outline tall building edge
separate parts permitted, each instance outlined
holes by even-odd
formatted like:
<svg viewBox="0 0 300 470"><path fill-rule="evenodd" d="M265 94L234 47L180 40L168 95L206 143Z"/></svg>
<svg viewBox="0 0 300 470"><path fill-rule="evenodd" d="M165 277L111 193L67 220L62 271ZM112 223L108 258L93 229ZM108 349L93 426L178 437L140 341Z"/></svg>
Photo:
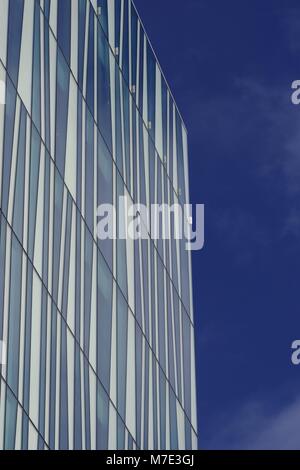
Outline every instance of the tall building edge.
<svg viewBox="0 0 300 470"><path fill-rule="evenodd" d="M118 224L122 225L120 197L124 196L133 203L179 205L189 204L188 138L185 126L134 5L130 0L0 0L0 344L2 348L0 371L0 449L197 449L197 423L195 349L191 257L184 239L156 240L151 227L146 239L135 241L123 238L100 240L97 230L97 208L102 203L116 207Z"/></svg>

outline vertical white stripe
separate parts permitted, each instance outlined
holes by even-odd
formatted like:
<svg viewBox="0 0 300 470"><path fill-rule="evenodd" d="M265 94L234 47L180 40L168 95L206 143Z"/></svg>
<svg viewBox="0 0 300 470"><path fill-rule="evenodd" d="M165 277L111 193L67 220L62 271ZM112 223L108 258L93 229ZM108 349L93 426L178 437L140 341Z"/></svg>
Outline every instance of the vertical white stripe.
<svg viewBox="0 0 300 470"><path fill-rule="evenodd" d="M98 32L97 27L98 23L96 15L94 17L94 118L95 122L98 122L98 108L97 104L98 90L98 82L97 77L98 73L97 58L97 52ZM101 80L101 77L98 78Z"/></svg>
<svg viewBox="0 0 300 470"><path fill-rule="evenodd" d="M37 450L38 444L38 434L37 432L31 423L29 421L28 443L28 450Z"/></svg>
<svg viewBox="0 0 300 470"><path fill-rule="evenodd" d="M51 0L50 9L50 18L49 20L51 29L52 29L55 36L56 38L57 36L57 18L58 4L58 0Z"/></svg>
<svg viewBox="0 0 300 470"><path fill-rule="evenodd" d="M52 261L53 259L53 246L54 224L54 177L55 179L54 172L54 165L52 161L50 163L50 194L49 203L50 201L49 208L49 238L48 257L49 261L48 266L48 289L51 295L52 293L53 281L52 277L53 265Z"/></svg>
<svg viewBox="0 0 300 470"><path fill-rule="evenodd" d="M24 222L23 245L26 251L27 248L28 240L28 228L29 206L29 190L30 168L30 155L31 149L30 151L31 135L31 122L29 117L27 115L26 126L26 145L25 168L25 172L24 195Z"/></svg>
<svg viewBox="0 0 300 470"><path fill-rule="evenodd" d="M76 279L75 275L76 271L76 209L75 205L72 205L71 239L70 254L70 267L68 289L68 308L67 319L68 325L73 333L75 332L75 307L76 285Z"/></svg>
<svg viewBox="0 0 300 470"><path fill-rule="evenodd" d="M107 2L108 16L108 35L109 43L113 51L114 49L115 51L115 0L111 0Z"/></svg>
<svg viewBox="0 0 300 470"><path fill-rule="evenodd" d="M86 14L85 35L84 53L83 68L84 66L83 73L83 96L86 97L87 83L87 66L88 54L89 24L89 11L90 1L86 2Z"/></svg>
<svg viewBox="0 0 300 470"><path fill-rule="evenodd" d="M26 303L27 285L26 286L27 276L27 258L23 253L22 272L22 282L21 301L20 324L20 340L19 363L19 383L18 396L21 403L22 403L23 393L23 388L24 366L25 330Z"/></svg>
<svg viewBox="0 0 300 470"><path fill-rule="evenodd" d="M4 149L3 150L4 140L4 125L5 109L5 105L1 104L0 105L0 154L3 155ZM6 73L0 62L0 81L5 82L6 74ZM0 194L2 194L2 174L3 158L1 158L0 161ZM0 100L1 102L1 98L0 96Z"/></svg>
<svg viewBox="0 0 300 470"><path fill-rule="evenodd" d="M55 155L55 124L56 118L55 120L56 106L56 72L57 64L56 66L57 52L57 47L56 43L51 34L50 35L49 47L50 63L50 125L51 147L51 155L54 159ZM51 4L52 6L52 1Z"/></svg>
<svg viewBox="0 0 300 470"><path fill-rule="evenodd" d="M171 389L169 384L167 381L166 386L166 436L166 450L170 450L171 445L170 442L170 438L172 431L170 428L170 413L169 409L170 403L169 405L170 391Z"/></svg>
<svg viewBox="0 0 300 470"><path fill-rule="evenodd" d="M191 358L191 423L195 430L197 430L197 413L196 392L196 375L195 354L194 333L194 329L195 328L191 327L191 352L190 350Z"/></svg>
<svg viewBox="0 0 300 470"><path fill-rule="evenodd" d="M129 431L134 439L136 438L136 401L135 390L136 390L135 381L135 320L132 314L129 311L128 320L127 350L127 368L126 381L127 379L126 388L126 425Z"/></svg>
<svg viewBox="0 0 300 470"><path fill-rule="evenodd" d="M31 113L32 73L33 51L33 41L34 19L34 1L30 0L24 0L24 4L23 25L21 42L19 71L18 88L18 92L23 102L29 113Z"/></svg>
<svg viewBox="0 0 300 470"><path fill-rule="evenodd" d="M56 350L56 384L55 407L55 450L59 449L59 441L60 409L60 385L61 363L61 316L57 310L54 315L57 315L57 327Z"/></svg>
<svg viewBox="0 0 300 470"><path fill-rule="evenodd" d="M21 450L22 440L22 409L18 404L17 409L17 414L16 433L16 437L15 446L14 450Z"/></svg>
<svg viewBox="0 0 300 470"><path fill-rule="evenodd" d="M86 397L85 397L84 376L84 360L83 355L84 354L80 353L81 377L81 402L82 422L82 450L86 450L86 441L85 436L86 438L86 433L85 428L86 430L85 417L85 403Z"/></svg>
<svg viewBox="0 0 300 470"><path fill-rule="evenodd" d="M47 305L47 329L46 352L46 379L45 381L46 385L45 406L45 441L48 442L49 440L49 422L50 400L50 375L51 367L50 369L51 363L51 329L52 301L49 295Z"/></svg>
<svg viewBox="0 0 300 470"><path fill-rule="evenodd" d="M123 40L124 22L124 0L120 0L121 4L120 5L120 16L121 20L120 29L120 36L119 41L120 39L119 56L119 65L122 71L123 53Z"/></svg>
<svg viewBox="0 0 300 470"><path fill-rule="evenodd" d="M117 347L117 327L116 322L117 324L116 312L117 308L116 301L116 286L113 282L113 292L112 315L112 332L111 349L111 353L110 355L111 359L110 382L110 398L115 405L117 402L117 359L116 355Z"/></svg>
<svg viewBox="0 0 300 470"><path fill-rule="evenodd" d="M136 90L135 99L138 107L139 106L140 106L139 100L139 96L140 86L141 86L139 78L140 72L140 66L141 68L143 64L140 64L140 39L141 29L140 22L138 19L137 28L137 68L135 80L136 86ZM139 114L137 113L136 113L137 115Z"/></svg>
<svg viewBox="0 0 300 470"><path fill-rule="evenodd" d="M115 67L117 66L115 62L115 59L110 50L109 52L109 58L110 76L110 80L111 102L111 117L112 123L111 121L112 127L112 152L114 161L116 161L116 132L115 111L115 107L116 105L115 100L116 100L115 95ZM101 117L98 118L101 119Z"/></svg>
<svg viewBox="0 0 300 470"><path fill-rule="evenodd" d="M75 413L74 406L74 391L75 369L74 357L75 353L75 342L73 337L68 330L67 333L67 362L68 384L68 416L69 450L72 450L74 447L74 411Z"/></svg>
<svg viewBox="0 0 300 470"><path fill-rule="evenodd" d="M177 416L178 436L178 440L179 450L184 450L185 448L185 421L184 412L177 399L176 402Z"/></svg>
<svg viewBox="0 0 300 470"><path fill-rule="evenodd" d="M39 408L39 397L40 361L40 336L41 314L41 283L35 272L33 274L32 297L32 311L31 334L31 348L30 371L30 381L29 408L30 416L35 425L38 426Z"/></svg>
<svg viewBox="0 0 300 470"><path fill-rule="evenodd" d="M0 26L0 58L5 66L6 66L7 54L7 44L8 22L9 0L1 0L1 5Z"/></svg>
<svg viewBox="0 0 300 470"><path fill-rule="evenodd" d="M153 360L153 356L150 350L149 357L149 389L148 420L148 445L147 449L152 450L153 450L154 444L154 438L153 417L153 366L152 364Z"/></svg>
<svg viewBox="0 0 300 470"><path fill-rule="evenodd" d="M96 450L97 445L96 440L96 432L97 422L96 418L97 414L96 395L96 386L97 388L96 376L90 367L90 415L91 437L91 450Z"/></svg>
<svg viewBox="0 0 300 470"><path fill-rule="evenodd" d="M81 222L81 271L80 288L81 292L80 303L80 345L83 350L84 348L84 284L85 274L84 270L85 252L85 226L83 220Z"/></svg>
<svg viewBox="0 0 300 470"><path fill-rule="evenodd" d="M42 144L41 152L38 189L37 200L37 205L36 228L35 236L34 253L34 264L36 269L38 273L42 276L43 257L43 249L44 221L44 179L45 157L45 149Z"/></svg>
<svg viewBox="0 0 300 470"><path fill-rule="evenodd" d="M92 265L92 281L91 304L91 317L90 334L89 357L89 361L94 370L96 370L97 364L97 347L96 349L97 341L97 266L96 261L97 259L95 246L93 242Z"/></svg>
<svg viewBox="0 0 300 470"><path fill-rule="evenodd" d="M62 220L62 224L60 228L61 232L61 236L60 257L59 271L58 286L58 299L57 303L59 311L62 311L63 299L63 289L64 267L65 250L66 228L67 205L67 192L64 187L63 194L63 201Z"/></svg>
<svg viewBox="0 0 300 470"><path fill-rule="evenodd" d="M65 178L64 176L65 183L69 190L74 200L76 200L76 193L77 171L77 85L74 80L72 76L70 78L69 99L68 114L67 137L66 148L65 171Z"/></svg>
<svg viewBox="0 0 300 470"><path fill-rule="evenodd" d="M109 450L116 450L117 448L117 415L115 410L111 403L109 405L109 427L108 446Z"/></svg>
<svg viewBox="0 0 300 470"><path fill-rule="evenodd" d="M142 335L142 365L141 369L142 374L141 399L141 449L147 449L147 444L144 440L144 435L145 435L144 431L145 423L145 375L146 371L145 362L145 339Z"/></svg>
<svg viewBox="0 0 300 470"><path fill-rule="evenodd" d="M147 40L145 36L144 37L144 52L143 56L144 60L143 66L142 64L139 65L144 67L143 68L143 84L140 84L140 86L143 86L143 119L146 124L148 124L148 82L147 61ZM141 106L141 102L139 105Z"/></svg>
<svg viewBox="0 0 300 470"><path fill-rule="evenodd" d="M45 59L44 55L45 50L44 39L44 17L41 13L40 16L40 30L41 36L40 43L41 41L40 48L40 52L41 74L41 137L44 142L45 140L46 131L45 114Z"/></svg>
<svg viewBox="0 0 300 470"><path fill-rule="evenodd" d="M11 170L9 190L8 211L7 219L12 227L14 199L15 185L16 172L17 160L18 146L19 138L20 116L20 107L21 103L19 98L17 98L16 105L15 120L14 125L14 129L13 146L11 160Z"/></svg>
<svg viewBox="0 0 300 470"><path fill-rule="evenodd" d="M85 217L85 157L86 151L85 153L86 141L86 105L84 100L82 100L82 157L81 162L82 160L82 166L81 170L82 174L81 203L81 212L83 217Z"/></svg>
<svg viewBox="0 0 300 470"><path fill-rule="evenodd" d="M163 131L162 114L162 78L160 70L158 64L156 64L156 103L155 126L155 143L158 154L162 161L164 160L165 156L163 153L163 136L162 129Z"/></svg>

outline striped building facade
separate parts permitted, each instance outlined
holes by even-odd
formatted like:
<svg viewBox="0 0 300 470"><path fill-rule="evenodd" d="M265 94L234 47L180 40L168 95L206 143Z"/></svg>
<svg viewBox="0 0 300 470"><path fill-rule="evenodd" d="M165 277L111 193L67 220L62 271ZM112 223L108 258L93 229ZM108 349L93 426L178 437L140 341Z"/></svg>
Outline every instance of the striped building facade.
<svg viewBox="0 0 300 470"><path fill-rule="evenodd" d="M174 239L167 241L151 239L151 231L147 240L98 240L96 234L96 214L99 203L112 203L118 208L119 195L148 206L152 203L183 204L189 201L187 136L186 130L134 6L130 0L0 0L0 81L5 96L0 108L0 339L6 343L7 361L0 368L0 449L192 449L197 447L196 393L191 260L184 241Z"/></svg>

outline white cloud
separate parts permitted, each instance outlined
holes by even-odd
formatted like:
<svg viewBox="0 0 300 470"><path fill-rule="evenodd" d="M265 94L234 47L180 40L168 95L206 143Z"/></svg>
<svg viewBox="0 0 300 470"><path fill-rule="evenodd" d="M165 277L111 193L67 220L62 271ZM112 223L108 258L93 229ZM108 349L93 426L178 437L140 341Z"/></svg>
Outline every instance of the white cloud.
<svg viewBox="0 0 300 470"><path fill-rule="evenodd" d="M300 398L298 398L292 403L288 404L280 409L271 413L266 411L266 403L250 402L246 404L234 415L226 414L220 420L217 432L208 444L208 447L212 449L253 450L300 450Z"/></svg>

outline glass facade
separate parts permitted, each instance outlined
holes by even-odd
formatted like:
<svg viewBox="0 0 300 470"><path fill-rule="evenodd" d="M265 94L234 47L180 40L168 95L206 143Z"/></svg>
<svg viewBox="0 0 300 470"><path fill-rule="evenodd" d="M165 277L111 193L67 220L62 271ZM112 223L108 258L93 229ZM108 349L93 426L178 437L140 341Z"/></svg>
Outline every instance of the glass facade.
<svg viewBox="0 0 300 470"><path fill-rule="evenodd" d="M96 234L96 213L99 204L108 203L118 206L118 197L125 194L132 202L182 205L189 202L187 136L186 130L134 6L130 0L0 0L0 81L5 83L5 105L0 105L0 339L7 344L7 363L0 368L0 449L193 449L197 447L194 335L190 252L185 251L185 240L158 240L151 238L151 227L146 240L98 240Z"/></svg>

